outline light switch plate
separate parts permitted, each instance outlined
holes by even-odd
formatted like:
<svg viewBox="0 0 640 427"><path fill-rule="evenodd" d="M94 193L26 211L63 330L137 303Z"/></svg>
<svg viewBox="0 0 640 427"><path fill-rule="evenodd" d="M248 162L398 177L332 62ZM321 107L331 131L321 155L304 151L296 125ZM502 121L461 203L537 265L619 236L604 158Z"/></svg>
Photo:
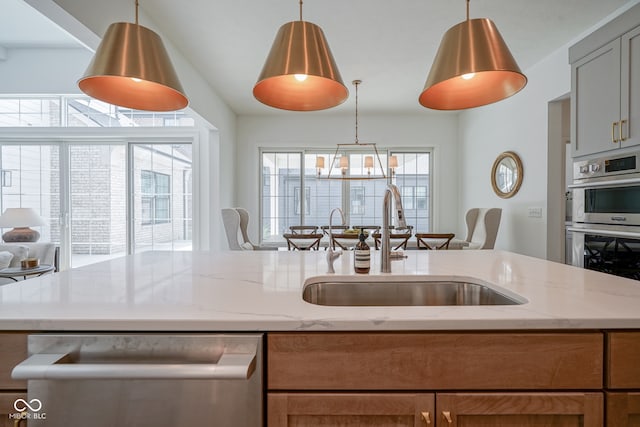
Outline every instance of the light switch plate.
<svg viewBox="0 0 640 427"><path fill-rule="evenodd" d="M542 208L540 207L529 207L528 210L528 217L535 218L542 218Z"/></svg>

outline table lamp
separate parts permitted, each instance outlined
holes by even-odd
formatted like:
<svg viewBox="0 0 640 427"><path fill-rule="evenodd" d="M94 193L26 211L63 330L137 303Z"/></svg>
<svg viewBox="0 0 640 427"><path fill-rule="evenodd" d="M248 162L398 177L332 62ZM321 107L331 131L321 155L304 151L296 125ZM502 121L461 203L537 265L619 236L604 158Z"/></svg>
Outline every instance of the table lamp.
<svg viewBox="0 0 640 427"><path fill-rule="evenodd" d="M4 233L2 237L5 242L37 242L41 234L37 231L29 228L31 226L42 226L47 224L38 214L33 208L7 208L0 217L0 228L4 228L13 227L13 229Z"/></svg>

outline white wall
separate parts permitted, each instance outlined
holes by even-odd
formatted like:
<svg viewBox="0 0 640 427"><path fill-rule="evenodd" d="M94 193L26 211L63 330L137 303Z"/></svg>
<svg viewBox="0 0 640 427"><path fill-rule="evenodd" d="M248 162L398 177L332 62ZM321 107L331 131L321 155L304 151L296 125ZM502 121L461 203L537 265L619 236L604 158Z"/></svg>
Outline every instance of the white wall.
<svg viewBox="0 0 640 427"><path fill-rule="evenodd" d="M259 148L275 148L295 147L335 149L337 143L353 143L355 137L354 118L352 114L337 115L326 113L288 113L268 116L238 116L237 151L238 165L235 175L238 191L237 204L248 209L251 216L249 233L252 241L258 242L259 208L259 195L256 190L259 186ZM458 237L464 238L464 229L458 229L458 172L458 119L455 113L423 113L425 114L394 115L359 114L359 141L364 142L375 142L380 149L393 147L406 148L434 148L433 231L454 231Z"/></svg>
<svg viewBox="0 0 640 427"><path fill-rule="evenodd" d="M546 258L547 196L547 175L548 103L570 91L570 70L566 46L531 68L524 71L528 78L528 84L521 92L506 100L461 114L460 153L461 172L460 207L463 212L472 207L499 207L503 209L501 223L495 248L508 250L541 258ZM501 199L491 190L490 173L494 160L501 152L510 150L517 153L523 161L524 177L520 191L511 199ZM543 218L528 218L528 207L541 207Z"/></svg>
<svg viewBox="0 0 640 427"><path fill-rule="evenodd" d="M71 94L80 93L77 83L78 70L84 70L92 55L87 49L79 48L37 49L6 49L6 58L0 61L0 93L21 94Z"/></svg>

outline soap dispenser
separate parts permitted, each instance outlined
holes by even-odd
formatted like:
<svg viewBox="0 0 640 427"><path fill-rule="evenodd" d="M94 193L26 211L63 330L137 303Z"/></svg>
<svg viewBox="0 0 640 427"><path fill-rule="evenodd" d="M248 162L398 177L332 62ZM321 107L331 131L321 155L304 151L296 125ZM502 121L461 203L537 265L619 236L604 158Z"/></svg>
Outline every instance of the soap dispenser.
<svg viewBox="0 0 640 427"><path fill-rule="evenodd" d="M359 235L359 241L354 249L354 269L356 273L367 274L370 270L370 246L366 242L366 237L362 228Z"/></svg>

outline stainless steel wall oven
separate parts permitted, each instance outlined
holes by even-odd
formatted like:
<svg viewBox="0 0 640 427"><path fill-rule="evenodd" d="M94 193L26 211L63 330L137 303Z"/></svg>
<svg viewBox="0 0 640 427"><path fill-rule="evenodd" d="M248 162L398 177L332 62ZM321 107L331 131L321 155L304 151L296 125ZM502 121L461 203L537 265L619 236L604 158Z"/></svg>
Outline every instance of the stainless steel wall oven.
<svg viewBox="0 0 640 427"><path fill-rule="evenodd" d="M572 259L573 265L629 278L640 280L640 153L629 154L574 162L574 183L569 186L572 192L572 227L568 228L572 235Z"/></svg>

